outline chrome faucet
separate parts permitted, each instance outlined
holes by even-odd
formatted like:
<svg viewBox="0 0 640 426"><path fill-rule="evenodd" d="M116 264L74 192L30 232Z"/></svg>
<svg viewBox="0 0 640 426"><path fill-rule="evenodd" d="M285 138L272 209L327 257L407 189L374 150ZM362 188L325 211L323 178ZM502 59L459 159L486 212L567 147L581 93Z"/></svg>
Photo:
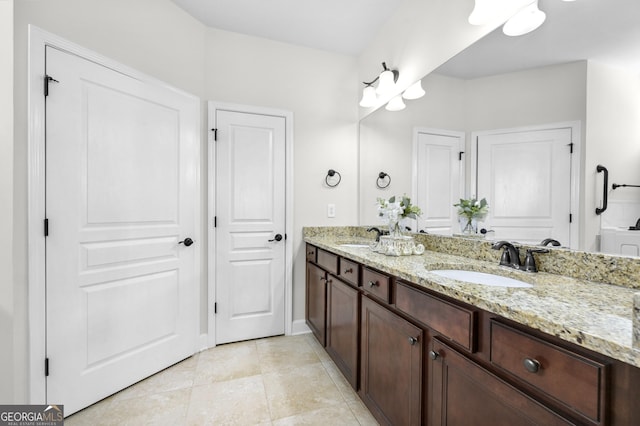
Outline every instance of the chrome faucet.
<svg viewBox="0 0 640 426"><path fill-rule="evenodd" d="M517 269L521 268L519 253L519 249L512 244L506 241L498 241L492 245L492 249L497 250L504 248L500 261L500 265L507 266Z"/></svg>

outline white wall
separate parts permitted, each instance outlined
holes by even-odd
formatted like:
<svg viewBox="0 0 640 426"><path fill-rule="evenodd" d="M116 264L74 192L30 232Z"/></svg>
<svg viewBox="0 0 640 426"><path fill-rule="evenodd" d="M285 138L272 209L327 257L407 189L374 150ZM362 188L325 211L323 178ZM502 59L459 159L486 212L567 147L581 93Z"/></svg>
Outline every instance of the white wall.
<svg viewBox="0 0 640 426"><path fill-rule="evenodd" d="M358 94L353 82L356 78L356 62L355 58L210 28L207 32L206 53L206 84L205 97L210 100L270 107L294 111L294 226L293 245L295 254L293 288L293 320L302 320L304 316L305 253L302 246L302 226L347 225L357 223L357 110ZM342 182L335 188L326 187L324 179L329 169L335 169L342 174ZM327 218L327 203L336 204L336 218Z"/></svg>
<svg viewBox="0 0 640 426"><path fill-rule="evenodd" d="M603 189L603 175L596 173L596 166L602 163L609 171L609 196L611 200L640 202L640 188L622 188L611 190L611 183L640 185L640 75L599 63L589 61L587 75L587 122L585 136L586 140L584 200L585 234L591 236L585 242L585 249L590 250L598 249L595 235L599 233L601 217L594 214L595 208L601 205Z"/></svg>
<svg viewBox="0 0 640 426"><path fill-rule="evenodd" d="M12 251L13 233L13 76L13 16L14 0L0 0L0 62L0 243L0 300L0 378L0 405L14 402L12 368L14 359L13 304L13 255Z"/></svg>

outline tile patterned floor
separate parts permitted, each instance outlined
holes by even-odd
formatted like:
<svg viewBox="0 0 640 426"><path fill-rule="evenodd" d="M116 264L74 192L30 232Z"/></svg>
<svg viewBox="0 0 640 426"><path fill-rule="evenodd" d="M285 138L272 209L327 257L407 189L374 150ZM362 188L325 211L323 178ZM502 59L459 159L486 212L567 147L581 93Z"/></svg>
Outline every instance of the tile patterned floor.
<svg viewBox="0 0 640 426"><path fill-rule="evenodd" d="M323 349L311 334L295 336L284 336L223 345L200 353L120 392L65 419L66 426L87 425L195 425L378 425L375 420Z"/></svg>

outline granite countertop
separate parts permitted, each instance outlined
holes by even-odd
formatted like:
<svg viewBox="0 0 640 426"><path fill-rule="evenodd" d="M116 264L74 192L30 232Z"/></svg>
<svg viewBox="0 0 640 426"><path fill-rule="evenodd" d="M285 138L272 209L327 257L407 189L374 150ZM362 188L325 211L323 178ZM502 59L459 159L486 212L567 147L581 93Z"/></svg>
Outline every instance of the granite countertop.
<svg viewBox="0 0 640 426"><path fill-rule="evenodd" d="M347 243L367 243L371 240L340 237L329 233L328 235L305 235L306 242L411 282L428 289L496 314L570 342L635 366L640 367L640 348L634 347L633 331L634 296L639 290L622 286L593 282L545 272L531 273L524 272L490 262L429 250L420 255L394 257L376 253L366 247L354 247L340 245ZM533 284L531 288L496 287L466 283L442 277L431 272L438 269L461 269L498 274Z"/></svg>

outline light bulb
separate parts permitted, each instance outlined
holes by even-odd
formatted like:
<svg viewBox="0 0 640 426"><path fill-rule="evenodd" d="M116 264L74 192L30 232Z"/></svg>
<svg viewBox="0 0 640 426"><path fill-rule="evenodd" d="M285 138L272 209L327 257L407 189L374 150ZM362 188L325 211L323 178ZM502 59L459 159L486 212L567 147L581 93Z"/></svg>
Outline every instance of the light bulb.
<svg viewBox="0 0 640 426"><path fill-rule="evenodd" d="M403 98L408 100L412 100L420 98L425 95L425 92L421 85L421 80L418 80L413 84L406 89L402 95Z"/></svg>

